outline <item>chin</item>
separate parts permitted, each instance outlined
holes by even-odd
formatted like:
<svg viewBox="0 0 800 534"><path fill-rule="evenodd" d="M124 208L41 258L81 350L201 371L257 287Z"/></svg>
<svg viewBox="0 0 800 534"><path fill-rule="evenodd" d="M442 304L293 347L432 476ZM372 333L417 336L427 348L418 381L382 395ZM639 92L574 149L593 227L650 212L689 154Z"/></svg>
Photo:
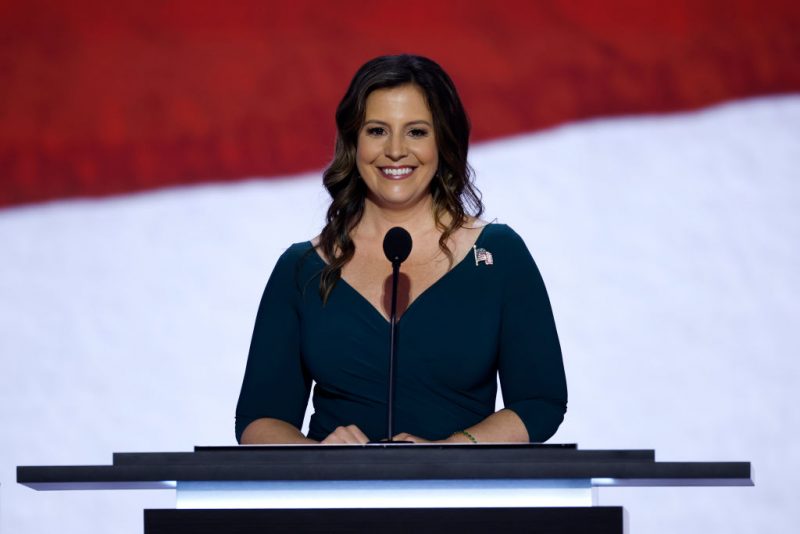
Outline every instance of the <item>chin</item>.
<svg viewBox="0 0 800 534"><path fill-rule="evenodd" d="M387 208L392 208L399 209L412 207L417 204L424 201L426 195L396 195L389 194L385 195L369 195L373 203L380 207Z"/></svg>
<svg viewBox="0 0 800 534"><path fill-rule="evenodd" d="M430 197L430 184L423 185L419 184L413 184L406 182L407 183L386 184L382 184L367 196L375 204L382 207L407 208L426 201L426 197Z"/></svg>

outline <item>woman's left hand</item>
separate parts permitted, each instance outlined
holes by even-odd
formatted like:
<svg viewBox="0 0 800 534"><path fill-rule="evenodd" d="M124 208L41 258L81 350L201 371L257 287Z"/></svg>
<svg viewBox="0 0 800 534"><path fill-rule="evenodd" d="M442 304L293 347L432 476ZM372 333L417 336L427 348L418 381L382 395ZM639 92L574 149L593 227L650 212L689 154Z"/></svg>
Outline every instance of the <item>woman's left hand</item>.
<svg viewBox="0 0 800 534"><path fill-rule="evenodd" d="M392 438L394 442L395 441L410 441L414 443L432 443L432 441L421 438L404 432L396 435Z"/></svg>

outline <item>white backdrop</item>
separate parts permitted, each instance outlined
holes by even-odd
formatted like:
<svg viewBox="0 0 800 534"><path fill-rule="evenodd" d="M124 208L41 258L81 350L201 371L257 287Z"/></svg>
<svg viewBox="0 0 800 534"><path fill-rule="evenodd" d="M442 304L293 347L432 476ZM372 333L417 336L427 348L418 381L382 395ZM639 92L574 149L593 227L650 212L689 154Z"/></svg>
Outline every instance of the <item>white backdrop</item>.
<svg viewBox="0 0 800 534"><path fill-rule="evenodd" d="M792 477L800 473L798 396L800 345L794 328L800 312L800 95L737 102L695 113L592 121L473 147L471 157L491 218L510 224L526 239L548 285L564 352L570 395L567 418L552 442L577 442L583 448L655 448L659 460L752 460L756 488L601 489L600 503L627 506L633 533L790 532L799 521L790 507ZM292 242L307 240L318 232L327 200L317 172L305 177L175 189L103 200L61 202L0 210L0 533L47 532L142 532L141 508L175 506L170 491L80 492L36 492L15 483L16 465L109 464L114 451L188 451L195 445L234 444L233 416L257 304L266 279L279 254Z"/></svg>

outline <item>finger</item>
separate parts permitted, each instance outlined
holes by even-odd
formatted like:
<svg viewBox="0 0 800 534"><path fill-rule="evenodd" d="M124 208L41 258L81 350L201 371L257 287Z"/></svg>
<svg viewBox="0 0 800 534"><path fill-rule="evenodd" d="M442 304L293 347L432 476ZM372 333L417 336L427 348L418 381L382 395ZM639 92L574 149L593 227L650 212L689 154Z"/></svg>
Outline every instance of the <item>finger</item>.
<svg viewBox="0 0 800 534"><path fill-rule="evenodd" d="M354 424L347 426L346 429L350 435L353 440L352 443L364 444L370 441L368 437L363 433L359 427Z"/></svg>
<svg viewBox="0 0 800 534"><path fill-rule="evenodd" d="M331 433L320 442L322 444L339 444L344 443L340 435L338 435L336 429Z"/></svg>
<svg viewBox="0 0 800 534"><path fill-rule="evenodd" d="M339 426L324 439L321 443L324 444L343 444L347 443L347 432L345 428L341 426Z"/></svg>
<svg viewBox="0 0 800 534"><path fill-rule="evenodd" d="M323 444L363 444L369 441L368 437L355 425L350 425L346 427L342 426L338 427L321 442Z"/></svg>

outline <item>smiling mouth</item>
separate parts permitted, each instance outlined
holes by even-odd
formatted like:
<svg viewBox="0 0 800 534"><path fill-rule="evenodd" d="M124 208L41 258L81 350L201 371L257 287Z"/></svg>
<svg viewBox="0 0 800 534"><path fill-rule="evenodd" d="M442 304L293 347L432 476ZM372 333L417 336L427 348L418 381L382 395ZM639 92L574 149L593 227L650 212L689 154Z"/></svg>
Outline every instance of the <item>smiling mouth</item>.
<svg viewBox="0 0 800 534"><path fill-rule="evenodd" d="M412 174L415 169L414 167L406 166L401 167L379 167L381 174L386 178L394 180L400 180L406 178Z"/></svg>

